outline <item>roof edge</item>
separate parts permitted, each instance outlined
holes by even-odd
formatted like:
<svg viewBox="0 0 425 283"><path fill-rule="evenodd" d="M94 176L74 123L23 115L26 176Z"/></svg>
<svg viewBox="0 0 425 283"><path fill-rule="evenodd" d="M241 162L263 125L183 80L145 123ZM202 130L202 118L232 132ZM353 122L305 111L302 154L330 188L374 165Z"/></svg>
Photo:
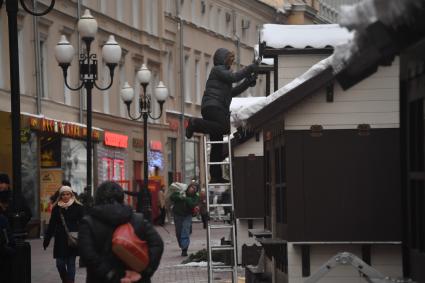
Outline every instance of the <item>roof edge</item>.
<svg viewBox="0 0 425 283"><path fill-rule="evenodd" d="M261 129L263 125L267 123L276 116L286 111L304 99L310 96L323 87L332 82L335 78L332 67L328 67L319 73L293 89L284 95L278 98L274 101L250 117L248 118L246 127L254 131L257 131Z"/></svg>

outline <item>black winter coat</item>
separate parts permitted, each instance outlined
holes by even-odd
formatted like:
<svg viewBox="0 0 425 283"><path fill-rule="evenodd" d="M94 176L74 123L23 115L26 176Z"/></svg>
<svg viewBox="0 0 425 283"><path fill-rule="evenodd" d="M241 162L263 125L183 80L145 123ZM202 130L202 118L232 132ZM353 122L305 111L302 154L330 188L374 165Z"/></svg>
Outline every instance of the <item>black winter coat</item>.
<svg viewBox="0 0 425 283"><path fill-rule="evenodd" d="M54 243L53 258L59 258L78 255L78 248L68 247L68 238L61 220L60 213L61 211L63 213L65 221L70 232L78 232L80 223L83 216L84 212L83 206L75 202L72 205L65 209L55 205L53 209L48 227L45 236L45 240L49 241L53 236L55 239Z"/></svg>
<svg viewBox="0 0 425 283"><path fill-rule="evenodd" d="M126 267L112 252L111 247L113 230L118 226L130 222L132 223L136 233L141 239L146 241L149 247L149 255L150 259L149 266L141 273L142 279L138 282L149 283L151 277L158 267L161 259L164 247L162 239L151 224L142 217L134 218L132 209L130 207L116 203L112 204L99 205L89 209L89 214L83 218L80 228L79 235L79 245L81 257L87 267L87 283L118 283L125 274Z"/></svg>
<svg viewBox="0 0 425 283"><path fill-rule="evenodd" d="M22 218L23 224L25 225L31 220L32 214L31 210L28 205L26 200L23 196L22 194L17 194L15 202L13 200L13 193L17 193L11 191L10 196L7 202L8 203L8 207L4 213L9 219L9 223L12 223L12 215L17 211L21 213L23 217Z"/></svg>
<svg viewBox="0 0 425 283"><path fill-rule="evenodd" d="M233 88L232 84L240 81L245 78L248 78L254 70L255 66L254 63L237 72L233 72L225 65L225 61L230 51L224 48L219 48L214 55L214 66L209 75L202 100L201 108L203 109L207 107L217 107L223 110L225 114L228 114L232 98L233 97L238 95L248 88L252 81L247 79L239 85Z"/></svg>

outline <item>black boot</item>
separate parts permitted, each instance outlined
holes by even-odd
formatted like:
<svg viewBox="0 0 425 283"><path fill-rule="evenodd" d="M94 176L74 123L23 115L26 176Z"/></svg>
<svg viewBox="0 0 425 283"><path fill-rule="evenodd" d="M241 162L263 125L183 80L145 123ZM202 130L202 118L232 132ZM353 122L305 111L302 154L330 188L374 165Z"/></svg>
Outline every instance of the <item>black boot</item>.
<svg viewBox="0 0 425 283"><path fill-rule="evenodd" d="M65 273L60 272L59 274L62 281L62 283L67 283L68 282L67 279L67 273L63 272Z"/></svg>
<svg viewBox="0 0 425 283"><path fill-rule="evenodd" d="M182 249L181 257L182 256L188 256L187 251L187 247L186 249Z"/></svg>
<svg viewBox="0 0 425 283"><path fill-rule="evenodd" d="M185 135L187 139L191 139L193 136L194 131L193 127L193 123L192 118L189 118L188 123L186 130L186 131Z"/></svg>

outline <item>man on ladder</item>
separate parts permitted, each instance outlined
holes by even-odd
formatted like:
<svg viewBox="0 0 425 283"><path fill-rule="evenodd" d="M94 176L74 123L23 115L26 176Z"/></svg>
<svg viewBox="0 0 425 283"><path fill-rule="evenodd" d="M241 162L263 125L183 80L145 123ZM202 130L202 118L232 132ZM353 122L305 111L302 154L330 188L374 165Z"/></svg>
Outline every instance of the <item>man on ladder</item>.
<svg viewBox="0 0 425 283"><path fill-rule="evenodd" d="M236 234L236 224L234 219L233 190L231 158L231 145L229 136L223 142L223 135L230 135L230 106L232 97L239 95L249 87L255 86L256 78L257 64L252 64L237 72L231 72L231 66L233 65L235 57L234 53L224 48L219 48L214 55L214 66L209 75L203 97L201 107L202 119L198 118L191 118L186 129L186 136L189 140L195 132L209 134L210 140L204 137L205 172L210 172L210 180L206 175L206 184L207 210L209 215L210 208L220 208L230 212L229 221L225 224L217 224L217 219L211 216L208 221L207 230L208 260L208 282L213 282L214 278L214 273L223 272L227 272L232 274L232 282L237 283L237 257ZM229 203L211 204L209 199L210 194L216 185L226 186L229 197ZM212 238L212 230L226 230L230 232L230 241L222 241L221 245L217 245ZM216 264L213 260L213 252L218 252L231 253L232 256L229 264ZM229 165L230 170L229 174L230 180L224 180L221 166L225 164ZM223 145L227 143L229 155L229 162L223 162ZM211 152L209 162L207 155L207 145L211 144ZM245 80L235 88L232 84L243 80Z"/></svg>
<svg viewBox="0 0 425 283"><path fill-rule="evenodd" d="M223 135L230 134L230 106L232 98L240 94L251 86L255 86L256 78L257 64L252 64L237 72L232 72L231 67L234 63L235 57L234 53L224 48L219 48L214 55L214 66L209 75L202 100L201 111L203 119L197 118L191 118L186 129L186 136L188 139L192 138L194 132L209 134L211 141L222 141ZM210 168L210 183L228 183L228 180L223 179L220 165L212 165ZM219 162L223 160L222 144L212 144L210 159L211 162ZM244 79L242 83L235 87L231 87L233 83L236 83Z"/></svg>

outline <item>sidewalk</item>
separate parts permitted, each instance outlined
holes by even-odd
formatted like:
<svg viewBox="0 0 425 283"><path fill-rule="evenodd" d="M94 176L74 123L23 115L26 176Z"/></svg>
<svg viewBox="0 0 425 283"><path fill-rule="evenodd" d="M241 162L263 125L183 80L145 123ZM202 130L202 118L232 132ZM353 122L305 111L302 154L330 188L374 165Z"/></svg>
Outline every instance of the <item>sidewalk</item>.
<svg viewBox="0 0 425 283"><path fill-rule="evenodd" d="M177 243L174 225L168 224L164 227L156 226L157 230L161 235L164 242L164 254L160 266L151 281L155 283L165 282L170 283L197 282L208 282L207 271L207 267L190 267L178 266L185 258L180 255L181 251ZM206 230L202 229L202 223L198 223L194 222L193 226L190 245L188 253L194 253L201 249L206 248Z"/></svg>
<svg viewBox="0 0 425 283"><path fill-rule="evenodd" d="M176 241L174 225L168 224L164 227L156 226L157 230L163 238L165 248L161 263L157 271L152 278L152 283L173 283L194 282L198 283L208 282L207 267L193 267L179 266L181 262L185 257L180 256L181 251ZM35 240L30 240L32 257L32 283L56 283L60 281L53 257L53 240L45 252L42 247L42 240L37 239ZM206 248L206 230L202 229L202 223L194 222L190 247L188 253L194 253L201 249ZM85 283L86 272L84 268L78 268L77 262L77 273L75 283Z"/></svg>

